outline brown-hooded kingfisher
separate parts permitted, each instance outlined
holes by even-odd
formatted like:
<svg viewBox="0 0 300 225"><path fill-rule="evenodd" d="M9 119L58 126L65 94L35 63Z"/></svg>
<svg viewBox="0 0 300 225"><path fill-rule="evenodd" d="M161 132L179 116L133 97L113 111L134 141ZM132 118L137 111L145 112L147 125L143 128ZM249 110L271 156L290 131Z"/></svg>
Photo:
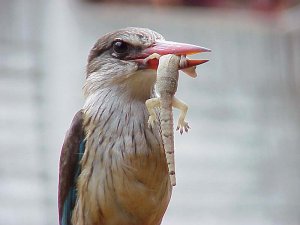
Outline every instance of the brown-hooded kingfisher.
<svg viewBox="0 0 300 225"><path fill-rule="evenodd" d="M168 205L172 191L159 125L150 128L147 123L149 115L145 105L146 100L155 96L154 85L156 77L157 59L149 60L142 60L154 53L161 55L169 54L186 55L208 51L203 47L187 44L167 41L158 33L146 28L135 28L131 27L109 33L100 38L91 50L88 59L84 89L85 101L83 108L75 115L70 128L65 138L60 157L58 202L59 206L59 225L159 225ZM200 60L191 60L188 66L204 63Z"/></svg>

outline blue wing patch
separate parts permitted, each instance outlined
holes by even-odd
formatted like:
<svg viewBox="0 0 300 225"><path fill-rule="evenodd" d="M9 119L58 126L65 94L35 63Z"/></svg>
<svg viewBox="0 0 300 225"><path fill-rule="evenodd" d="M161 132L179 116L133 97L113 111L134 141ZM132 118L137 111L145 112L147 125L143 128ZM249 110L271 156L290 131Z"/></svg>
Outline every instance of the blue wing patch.
<svg viewBox="0 0 300 225"><path fill-rule="evenodd" d="M68 193L64 202L62 215L61 224L62 225L71 225L71 222L72 212L74 208L76 202L77 196L77 190L76 185L78 177L81 171L81 169L80 162L84 153L85 149L86 140L82 140L79 147L77 169L73 180L73 184Z"/></svg>

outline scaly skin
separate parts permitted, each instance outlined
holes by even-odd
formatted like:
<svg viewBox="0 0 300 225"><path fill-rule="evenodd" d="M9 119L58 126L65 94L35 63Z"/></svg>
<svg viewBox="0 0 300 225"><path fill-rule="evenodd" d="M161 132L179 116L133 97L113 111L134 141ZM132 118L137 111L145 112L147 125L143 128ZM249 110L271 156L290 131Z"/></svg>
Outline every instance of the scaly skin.
<svg viewBox="0 0 300 225"><path fill-rule="evenodd" d="M159 65L157 71L157 75L156 88L160 96L159 98L153 98L146 101L146 105L148 109L150 115L149 120L149 125L153 125L153 124L156 119L155 113L153 109L155 107L161 107L160 116L160 123L163 143L166 155L166 161L167 159L169 173L172 186L176 185L175 169L174 148L173 116L172 107L173 106L180 109L181 113L178 122L177 131L179 128L181 133L183 132L183 128L187 132L189 126L184 120L188 107L182 102L178 99L174 97L177 90L179 72L178 72L182 57L170 54L162 56L155 55L152 57L159 57Z"/></svg>
<svg viewBox="0 0 300 225"><path fill-rule="evenodd" d="M157 72L158 75L156 83L157 90L160 95L161 104L160 121L161 122L162 138L165 150L168 166L171 183L174 187L176 184L175 170L174 147L174 143L173 120L172 103L172 99L177 89L179 72L178 71L180 57L173 55L167 55L160 58L159 64Z"/></svg>

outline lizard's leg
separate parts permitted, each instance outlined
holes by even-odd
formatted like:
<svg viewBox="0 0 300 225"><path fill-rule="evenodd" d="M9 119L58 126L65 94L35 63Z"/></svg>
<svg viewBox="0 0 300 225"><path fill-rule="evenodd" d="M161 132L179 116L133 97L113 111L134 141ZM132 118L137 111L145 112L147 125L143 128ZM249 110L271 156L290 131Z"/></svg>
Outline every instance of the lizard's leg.
<svg viewBox="0 0 300 225"><path fill-rule="evenodd" d="M185 120L186 115L188 108L188 106L180 100L173 96L172 102L172 106L180 110L180 114L179 116L177 128L176 130L180 130L181 135L183 133L183 129L186 131L184 132L188 132L188 128L189 130L190 128L188 124Z"/></svg>
<svg viewBox="0 0 300 225"><path fill-rule="evenodd" d="M153 98L146 100L146 102L145 103L149 113L148 125L149 127L153 126L155 121L157 121L157 119L154 109L156 107L160 107L160 98Z"/></svg>

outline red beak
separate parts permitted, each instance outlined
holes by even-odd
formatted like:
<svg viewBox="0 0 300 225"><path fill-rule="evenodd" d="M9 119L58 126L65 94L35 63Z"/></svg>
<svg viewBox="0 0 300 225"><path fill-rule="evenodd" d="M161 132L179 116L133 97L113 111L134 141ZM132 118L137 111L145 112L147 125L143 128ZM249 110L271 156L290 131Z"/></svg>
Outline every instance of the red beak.
<svg viewBox="0 0 300 225"><path fill-rule="evenodd" d="M143 50L141 54L144 54L146 57L154 53L157 53L161 55L171 54L182 55L187 55L199 53L204 52L208 52L212 51L206 48L190 44L181 43L168 41L156 41L156 43L150 47L149 47L144 50Z"/></svg>
<svg viewBox="0 0 300 225"><path fill-rule="evenodd" d="M160 55L172 54L179 55L189 55L204 52L210 52L211 50L206 48L190 44L182 43L167 41L163 41L159 40L154 43L155 44L145 49L139 53L134 61L138 61L138 62L142 63L144 59L151 55L151 54L156 53ZM187 65L183 68L179 69L183 69L199 65L208 61L210 60L197 60L187 59ZM158 65L158 59L150 59L145 66L148 69L157 69Z"/></svg>

